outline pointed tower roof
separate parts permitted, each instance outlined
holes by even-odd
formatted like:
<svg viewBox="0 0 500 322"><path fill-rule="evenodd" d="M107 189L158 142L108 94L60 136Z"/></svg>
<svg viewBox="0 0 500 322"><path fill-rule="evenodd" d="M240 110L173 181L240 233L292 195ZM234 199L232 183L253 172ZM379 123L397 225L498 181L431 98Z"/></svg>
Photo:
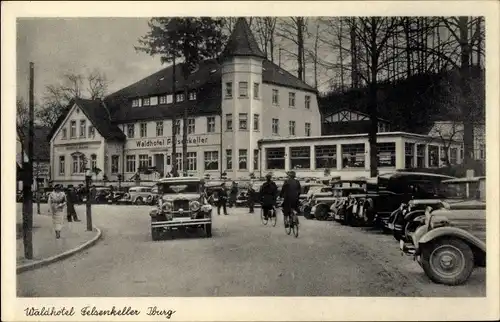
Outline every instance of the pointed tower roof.
<svg viewBox="0 0 500 322"><path fill-rule="evenodd" d="M231 35L221 56L225 58L235 56L253 56L263 58L267 58L264 54L260 49L248 24L246 19L243 16L237 19Z"/></svg>

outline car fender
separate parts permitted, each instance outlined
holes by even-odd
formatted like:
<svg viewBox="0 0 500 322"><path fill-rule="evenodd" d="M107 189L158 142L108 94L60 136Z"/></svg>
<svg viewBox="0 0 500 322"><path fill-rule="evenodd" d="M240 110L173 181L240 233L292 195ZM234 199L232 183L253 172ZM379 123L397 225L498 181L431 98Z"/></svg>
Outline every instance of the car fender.
<svg viewBox="0 0 500 322"><path fill-rule="evenodd" d="M425 210L415 210L408 213L404 216L404 221L406 222L415 218L422 215L425 215Z"/></svg>
<svg viewBox="0 0 500 322"><path fill-rule="evenodd" d="M429 231L419 239L418 243L422 245L422 244L426 244L441 237L446 237L448 236L458 238L469 244L473 245L482 251L486 253L486 244L481 240L469 232L465 230L456 227L450 226L444 226L446 227L441 227L433 229Z"/></svg>

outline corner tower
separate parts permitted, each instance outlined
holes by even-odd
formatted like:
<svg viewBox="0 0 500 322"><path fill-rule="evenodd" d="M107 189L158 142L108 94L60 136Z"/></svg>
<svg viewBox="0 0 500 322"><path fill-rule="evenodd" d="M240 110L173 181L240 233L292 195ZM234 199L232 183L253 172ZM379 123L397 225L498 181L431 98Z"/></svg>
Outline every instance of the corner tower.
<svg viewBox="0 0 500 322"><path fill-rule="evenodd" d="M249 176L253 171L258 177L258 173L254 166L254 161L258 156L258 140L262 138L263 98L263 88L262 84L263 62L266 57L259 47L245 18L238 18L231 35L221 56L222 75L221 79L222 93L221 103L222 115L222 133L223 159L222 169L227 171L228 177L235 179ZM231 168L228 167L228 158L231 158ZM232 130L227 127L232 124ZM227 150L231 150L229 155Z"/></svg>

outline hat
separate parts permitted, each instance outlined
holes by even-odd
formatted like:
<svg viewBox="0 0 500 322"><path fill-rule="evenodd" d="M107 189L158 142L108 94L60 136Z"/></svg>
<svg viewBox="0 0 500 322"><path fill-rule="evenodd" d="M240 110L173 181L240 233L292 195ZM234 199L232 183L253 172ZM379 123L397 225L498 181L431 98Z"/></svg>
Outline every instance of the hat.
<svg viewBox="0 0 500 322"><path fill-rule="evenodd" d="M295 171L289 171L288 173L288 177L289 176L293 178L297 175L296 174Z"/></svg>
<svg viewBox="0 0 500 322"><path fill-rule="evenodd" d="M266 174L266 178L272 178L273 174L270 172Z"/></svg>

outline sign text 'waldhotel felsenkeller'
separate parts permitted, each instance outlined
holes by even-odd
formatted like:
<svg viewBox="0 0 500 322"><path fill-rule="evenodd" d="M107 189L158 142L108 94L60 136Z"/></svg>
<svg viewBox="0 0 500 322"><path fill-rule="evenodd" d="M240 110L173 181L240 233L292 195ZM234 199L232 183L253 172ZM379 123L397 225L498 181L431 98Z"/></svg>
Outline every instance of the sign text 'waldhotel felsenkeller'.
<svg viewBox="0 0 500 322"><path fill-rule="evenodd" d="M161 147L166 147L172 145L172 138L159 138L156 139L139 140L135 142L134 146L138 148ZM208 143L208 138L201 136L196 136L192 137L187 137L187 145L199 145ZM177 140L177 145L181 145L183 140L181 138Z"/></svg>

